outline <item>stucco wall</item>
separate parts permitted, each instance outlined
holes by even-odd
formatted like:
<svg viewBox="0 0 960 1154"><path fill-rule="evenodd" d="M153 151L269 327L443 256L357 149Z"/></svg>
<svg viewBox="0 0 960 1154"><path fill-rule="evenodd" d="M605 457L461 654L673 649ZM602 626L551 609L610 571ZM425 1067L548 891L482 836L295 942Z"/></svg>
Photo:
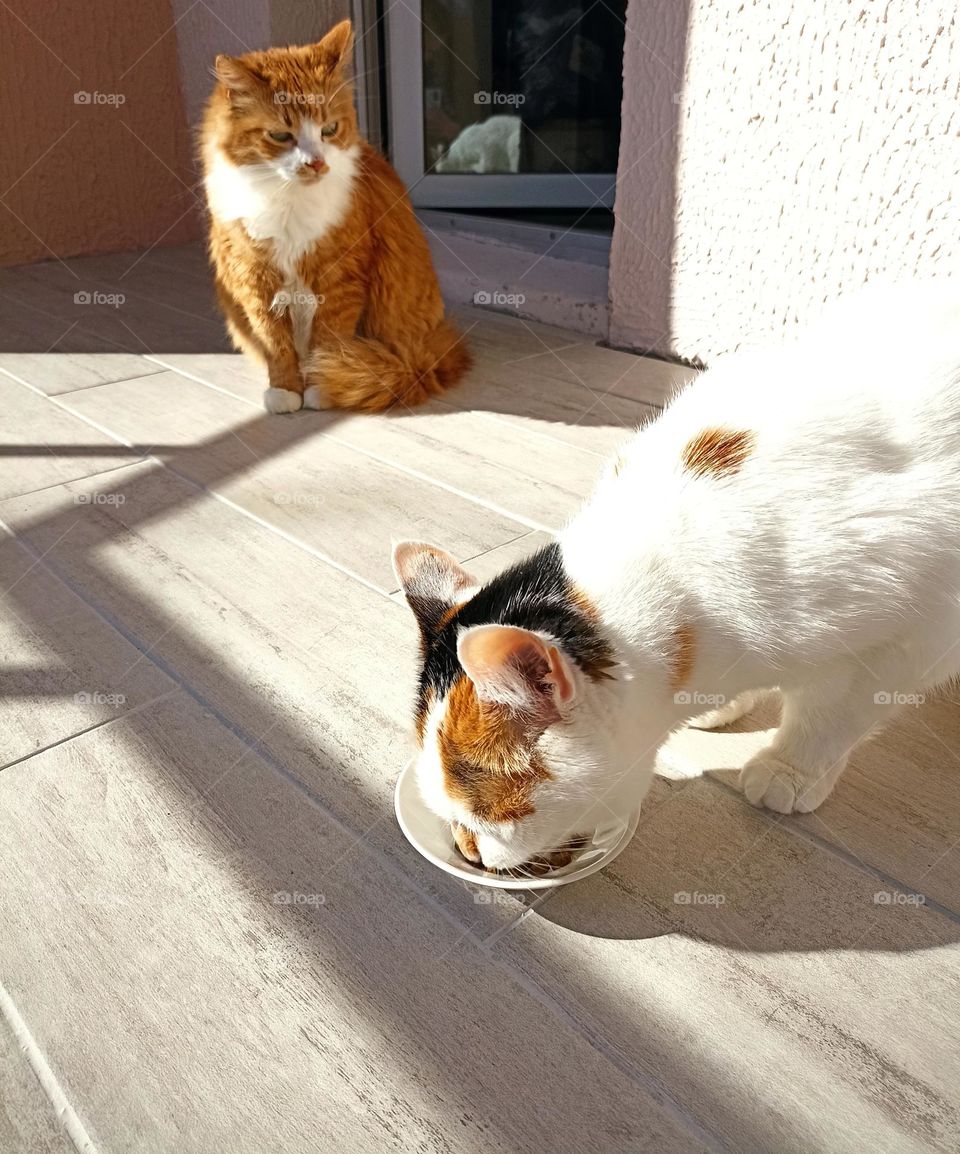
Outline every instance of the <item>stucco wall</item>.
<svg viewBox="0 0 960 1154"><path fill-rule="evenodd" d="M954 4L939 0L836 0L816 5L800 0L656 0L630 0L626 43L623 127L611 272L611 341L705 361L740 344L766 339L813 312L826 299L876 276L960 275L960 37Z"/></svg>
<svg viewBox="0 0 960 1154"><path fill-rule="evenodd" d="M189 142L180 89L176 39L170 32L174 19L167 1L132 6L128 0L99 0L92 4L66 0L54 5L11 0L0 9L0 70L4 78L0 108L0 264L13 264L102 250L143 248L158 242L175 243L198 233L199 222L193 206Z"/></svg>
<svg viewBox="0 0 960 1154"><path fill-rule="evenodd" d="M54 6L11 0L0 8L0 61L4 95L0 108L0 266L88 253L181 243L201 235L203 229L194 143L196 126L212 83L212 61L218 52L237 53L274 44L314 40L349 11L349 0L204 0L160 0L142 5L123 0L99 0L92 4L63 0Z"/></svg>

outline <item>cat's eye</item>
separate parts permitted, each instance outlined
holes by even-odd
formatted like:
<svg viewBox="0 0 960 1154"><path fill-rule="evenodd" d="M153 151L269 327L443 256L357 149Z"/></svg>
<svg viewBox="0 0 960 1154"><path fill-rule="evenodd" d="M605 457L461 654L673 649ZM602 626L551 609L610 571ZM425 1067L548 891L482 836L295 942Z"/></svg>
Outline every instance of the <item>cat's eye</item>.
<svg viewBox="0 0 960 1154"><path fill-rule="evenodd" d="M321 129L321 136L325 138L331 137L337 133L339 126L339 122L334 122L332 123L323 125Z"/></svg>
<svg viewBox="0 0 960 1154"><path fill-rule="evenodd" d="M290 143L294 138L292 133L283 131L277 132L271 131L267 133L271 140L277 143Z"/></svg>

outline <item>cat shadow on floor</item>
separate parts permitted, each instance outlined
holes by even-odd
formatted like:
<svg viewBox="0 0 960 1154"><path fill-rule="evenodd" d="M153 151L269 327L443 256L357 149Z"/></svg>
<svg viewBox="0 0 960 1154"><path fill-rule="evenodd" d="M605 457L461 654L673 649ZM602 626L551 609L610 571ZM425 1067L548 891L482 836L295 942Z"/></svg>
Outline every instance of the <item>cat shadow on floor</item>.
<svg viewBox="0 0 960 1154"><path fill-rule="evenodd" d="M638 829L628 848L601 873L551 893L537 905L537 915L575 932L605 938L639 939L680 932L734 950L762 952L847 949L889 951L920 949L960 940L960 869L949 851L960 835L960 813L949 805L955 794L956 767L943 751L953 749L942 735L958 724L955 704L942 698L898 717L889 727L857 748L833 793L814 814L781 815L753 808L740 793L738 778L741 764L766 744L777 723L778 701L773 694L751 714L731 726L714 731L681 730L664 748L657 776L644 804Z"/></svg>

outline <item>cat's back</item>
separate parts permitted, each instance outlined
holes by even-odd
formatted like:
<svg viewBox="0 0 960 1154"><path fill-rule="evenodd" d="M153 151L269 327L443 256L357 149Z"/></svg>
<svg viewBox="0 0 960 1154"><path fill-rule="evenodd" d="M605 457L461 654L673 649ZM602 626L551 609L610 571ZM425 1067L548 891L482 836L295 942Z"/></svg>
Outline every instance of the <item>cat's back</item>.
<svg viewBox="0 0 960 1154"><path fill-rule="evenodd" d="M632 585L631 573L656 557L699 597L711 600L739 598L745 606L775 606L778 620L789 621L789 607L778 603L781 592L792 589L797 604L818 604L827 588L846 587L850 606L872 604L882 589L931 589L960 579L960 450L960 294L950 283L916 290L875 292L843 305L794 342L782 348L734 354L699 376L657 420L628 442L587 505L566 530L565 538L598 588L609 582L620 596Z"/></svg>
<svg viewBox="0 0 960 1154"><path fill-rule="evenodd" d="M672 456L683 465L692 437L717 443L714 465L723 465L721 444L740 443L744 466L752 458L754 467L743 472L769 483L757 470L764 464L775 470L781 494L793 484L809 490L816 476L837 473L841 482L864 472L895 471L898 465L939 460L960 466L960 283L946 282L872 288L829 308L820 321L783 346L731 354L699 377L669 408L659 423L638 439L634 451L644 456ZM692 474L711 475L711 455L702 450ZM721 471L733 475L728 461Z"/></svg>

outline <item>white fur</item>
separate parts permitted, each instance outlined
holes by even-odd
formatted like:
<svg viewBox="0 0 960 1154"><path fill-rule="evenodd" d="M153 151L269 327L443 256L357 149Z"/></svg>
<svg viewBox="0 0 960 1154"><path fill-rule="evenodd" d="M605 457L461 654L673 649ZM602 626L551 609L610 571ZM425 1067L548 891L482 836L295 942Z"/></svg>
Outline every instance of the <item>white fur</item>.
<svg viewBox="0 0 960 1154"><path fill-rule="evenodd" d="M621 664L615 680L594 682L578 674L578 698L565 720L547 730L538 747L553 777L536 788L533 816L485 838L480 850L487 864L517 864L594 820L608 801L613 811L646 792L658 745L709 701L732 704L717 719L739 711L741 694L779 685L784 701L783 721L770 746L742 770L747 800L784 813L814 809L831 791L853 747L894 712L905 695L922 693L960 672L960 286L942 283L868 292L859 302L845 304L786 349L736 354L699 377L656 422L639 432L559 539L566 572L599 610L603 630ZM754 445L739 470L727 477L693 476L683 463L684 446L711 427L751 433ZM679 695L670 688L680 628L693 631L693 666Z"/></svg>
<svg viewBox="0 0 960 1154"><path fill-rule="evenodd" d="M301 395L291 390L276 388L267 388L264 393L264 404L267 412L278 414L295 412L301 409L303 402Z"/></svg>
<svg viewBox="0 0 960 1154"><path fill-rule="evenodd" d="M288 277L295 277L297 261L328 233L343 222L348 212L357 171L358 150L356 146L345 149L323 143L311 122L304 122L296 145L274 162L255 165L235 165L217 148L210 157L205 180L208 203L213 216L222 222L241 221L252 239L273 240L275 266ZM304 182L295 175L314 156L321 156L330 168L315 181Z"/></svg>
<svg viewBox="0 0 960 1154"><path fill-rule="evenodd" d="M274 264L285 280L270 305L273 311L289 315L297 357L303 361L311 351L312 326L318 302L297 271L300 259L347 217L357 172L358 147L343 149L323 141L318 124L305 120L299 127L295 146L272 162L254 165L234 165L217 146L212 148L207 161L205 183L211 215L223 222L241 221L251 239L272 241ZM265 404L268 412L291 412L302 407L299 396L295 405L288 398L273 396L279 390L267 390ZM320 158L325 161L329 169L315 181L302 181L297 174L309 161Z"/></svg>
<svg viewBox="0 0 960 1154"><path fill-rule="evenodd" d="M303 407L308 409L317 410L324 410L332 407L326 397L321 387L317 385L311 385L306 388L303 395Z"/></svg>

